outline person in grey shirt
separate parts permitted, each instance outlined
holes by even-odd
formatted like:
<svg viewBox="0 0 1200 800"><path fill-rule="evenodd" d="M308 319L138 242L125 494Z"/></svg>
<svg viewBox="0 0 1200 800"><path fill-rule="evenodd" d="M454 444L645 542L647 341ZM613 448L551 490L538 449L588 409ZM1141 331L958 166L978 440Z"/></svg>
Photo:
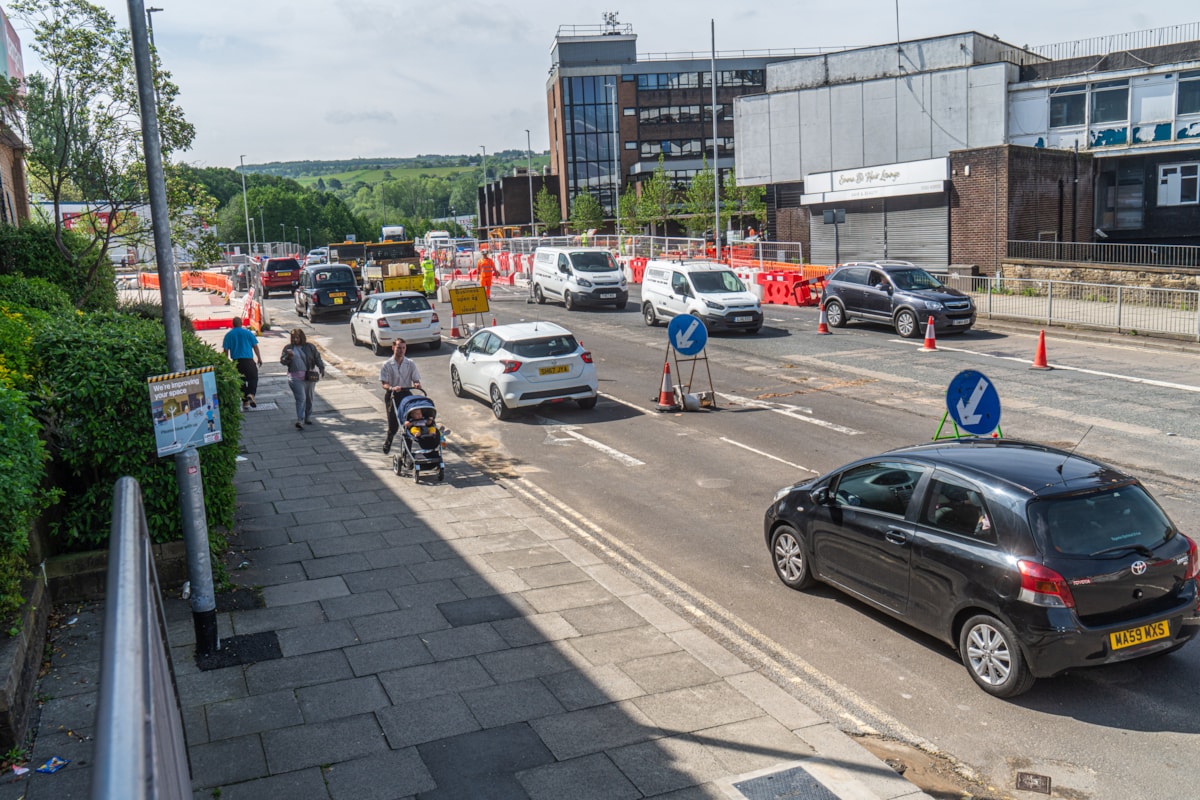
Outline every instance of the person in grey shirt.
<svg viewBox="0 0 1200 800"><path fill-rule="evenodd" d="M419 371L415 363L405 357L407 344L404 340L398 338L393 343L393 357L381 367L380 380L385 393L385 404L388 426L386 438L382 453L389 453L396 433L399 427L399 421L396 415L396 403L404 397L410 395L413 388L421 388Z"/></svg>

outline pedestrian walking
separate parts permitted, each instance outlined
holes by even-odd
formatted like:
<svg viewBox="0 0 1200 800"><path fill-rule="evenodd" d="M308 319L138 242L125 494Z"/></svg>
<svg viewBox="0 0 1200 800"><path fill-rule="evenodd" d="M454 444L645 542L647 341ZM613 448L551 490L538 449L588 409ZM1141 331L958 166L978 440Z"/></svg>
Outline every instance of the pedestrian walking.
<svg viewBox="0 0 1200 800"><path fill-rule="evenodd" d="M304 331L298 328L291 331L289 344L284 347L280 361L287 368L289 383L296 405L296 416L295 429L302 429L305 424L312 425L311 415L316 383L325 373L325 365L318 349L307 341Z"/></svg>
<svg viewBox="0 0 1200 800"><path fill-rule="evenodd" d="M258 340L254 333L243 326L243 319L235 316L232 321L232 328L223 338L222 346L224 354L234 361L242 380L242 411L258 406L255 399L258 380L258 368L262 363Z"/></svg>
<svg viewBox="0 0 1200 800"><path fill-rule="evenodd" d="M480 284L485 290L486 296L490 299L494 276L495 266L488 253L485 250L477 263Z"/></svg>
<svg viewBox="0 0 1200 800"><path fill-rule="evenodd" d="M393 357L383 364L380 375L381 384L385 394L385 406L387 417L387 436L382 450L384 454L389 454L395 434L399 428L399 421L396 415L396 403L404 397L410 395L413 388L421 388L419 371L413 360L405 358L407 346L405 340L397 338L393 343Z"/></svg>

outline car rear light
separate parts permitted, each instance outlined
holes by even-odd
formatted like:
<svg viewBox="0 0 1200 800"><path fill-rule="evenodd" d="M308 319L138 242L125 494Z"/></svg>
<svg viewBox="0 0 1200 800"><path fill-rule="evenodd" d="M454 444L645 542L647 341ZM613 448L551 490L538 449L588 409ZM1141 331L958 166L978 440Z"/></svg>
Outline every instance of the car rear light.
<svg viewBox="0 0 1200 800"><path fill-rule="evenodd" d="M584 363L593 363L592 355L589 351L585 351L581 354L581 358Z"/></svg>
<svg viewBox="0 0 1200 800"><path fill-rule="evenodd" d="M501 360L500 363L504 366L503 372L504 374L513 373L519 370L522 362L513 360Z"/></svg>
<svg viewBox="0 0 1200 800"><path fill-rule="evenodd" d="M1074 608L1075 602L1066 580L1057 572L1035 562L1020 560L1016 563L1021 574L1021 588L1018 596L1020 600L1034 605L1046 607Z"/></svg>
<svg viewBox="0 0 1200 800"><path fill-rule="evenodd" d="M380 317L377 322L377 326L380 328L389 328L390 326L387 319Z"/></svg>
<svg viewBox="0 0 1200 800"><path fill-rule="evenodd" d="M434 312L431 317L431 322L435 323L439 322L439 318L437 313L435 312Z"/></svg>
<svg viewBox="0 0 1200 800"><path fill-rule="evenodd" d="M1184 536L1188 543L1188 559L1185 577L1186 580L1200 577L1200 554L1197 543L1189 537Z"/></svg>

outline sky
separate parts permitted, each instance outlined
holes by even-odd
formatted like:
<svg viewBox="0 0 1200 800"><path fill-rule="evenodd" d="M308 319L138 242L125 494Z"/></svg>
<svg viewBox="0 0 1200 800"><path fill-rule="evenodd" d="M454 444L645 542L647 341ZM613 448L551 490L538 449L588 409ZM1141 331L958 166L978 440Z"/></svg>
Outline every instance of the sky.
<svg viewBox="0 0 1200 800"><path fill-rule="evenodd" d="M974 31L1017 45L1035 46L1200 22L1200 9L1193 0L1122 1L1112 0L1014 0L986 3L973 0L836 0L824 3L732 3L727 0L641 0L624 11L571 0L521 0L507 4L456 0L147 0L145 6L163 9L152 14L155 46L180 89L180 104L197 133L191 150L177 157L198 166L237 167L243 154L247 165L281 161L466 154L526 148L527 137L535 153L548 149L546 86L554 38L560 26L601 26L604 12L617 11L619 23L632 25L639 53L693 53L708 58L714 22L717 53L879 45L904 40ZM122 0L93 0L128 27L129 5ZM38 60L27 44L32 32L19 28L27 71L38 70Z"/></svg>

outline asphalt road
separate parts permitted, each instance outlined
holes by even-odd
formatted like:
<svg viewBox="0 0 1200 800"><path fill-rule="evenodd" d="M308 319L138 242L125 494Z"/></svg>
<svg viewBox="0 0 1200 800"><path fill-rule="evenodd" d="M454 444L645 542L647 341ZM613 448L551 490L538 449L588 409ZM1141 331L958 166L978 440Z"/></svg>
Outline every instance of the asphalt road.
<svg viewBox="0 0 1200 800"><path fill-rule="evenodd" d="M564 310L561 305L526 305L519 288L497 287L492 306L500 323L543 317L573 330L596 357L603 398L592 412L569 405L548 407L501 424L483 401L453 398L448 386L448 344L435 354L419 348L412 354L459 452L479 459L594 545L656 583L704 618L709 629L759 662L817 710L849 732L876 732L948 753L1004 792L1013 792L1016 771L1049 775L1058 797L1193 797L1200 770L1194 757L1200 743L1193 688L1200 680L1200 644L1164 658L1087 670L1043 681L1014 702L994 699L977 689L951 649L827 588L800 595L783 587L773 575L762 534L762 515L776 489L854 458L932 438L943 416L947 383L962 369L986 373L1001 393L1003 434L1078 450L1139 474L1185 532L1200 532L1200 496L1195 455L1200 437L1196 353L1143 348L1134 343L1081 341L1047 332L1050 371L1031 370L1037 329L980 330L939 340L937 352L921 352L921 341L902 340L886 328L859 323L818 337L816 310L770 307L762 334L714 334L701 362L671 364L675 379L717 391L721 411L684 414L654 413L667 347L666 328L646 328L637 312L636 287L627 310ZM337 319L309 324L292 314L288 301L271 299L276 325L305 327L323 347L345 359L346 370L375 388L381 358L350 344L347 323Z"/></svg>

